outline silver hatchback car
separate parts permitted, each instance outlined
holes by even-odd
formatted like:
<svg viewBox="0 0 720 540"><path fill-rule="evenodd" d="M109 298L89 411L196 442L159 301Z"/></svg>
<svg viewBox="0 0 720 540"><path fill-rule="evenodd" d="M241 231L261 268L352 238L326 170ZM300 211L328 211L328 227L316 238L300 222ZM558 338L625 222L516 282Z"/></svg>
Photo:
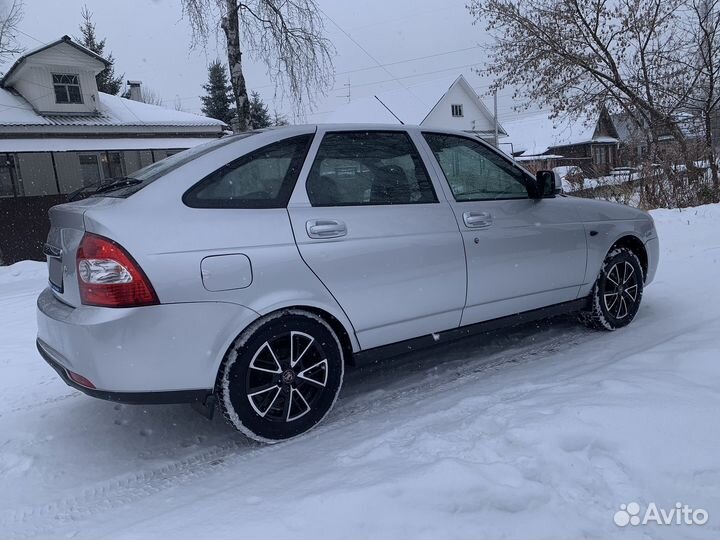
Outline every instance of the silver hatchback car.
<svg viewBox="0 0 720 540"><path fill-rule="evenodd" d="M359 355L441 341L469 333L567 312L578 312L588 325L610 330L627 325L637 313L645 285L653 279L658 262L658 238L650 215L621 205L560 195L552 172L531 174L472 134L393 125L309 125L228 136L167 158L128 177L95 187L90 197L50 209L51 228L45 249L49 270L49 287L38 297L38 350L68 384L94 397L130 403L194 403L219 408L233 426L256 440L275 442L304 433L325 418L339 394L346 363Z"/></svg>

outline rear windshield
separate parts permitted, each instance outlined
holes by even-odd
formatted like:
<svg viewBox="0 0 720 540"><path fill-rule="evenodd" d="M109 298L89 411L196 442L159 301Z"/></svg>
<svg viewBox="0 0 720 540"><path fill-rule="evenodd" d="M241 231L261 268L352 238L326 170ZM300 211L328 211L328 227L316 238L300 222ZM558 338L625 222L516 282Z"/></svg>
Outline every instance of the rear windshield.
<svg viewBox="0 0 720 540"><path fill-rule="evenodd" d="M187 150L178 153L149 165L130 174L128 178L142 181L141 182L104 193L100 193L96 196L125 198L139 191L157 179L197 158L214 151L227 145L248 137L257 132L246 132L246 133L230 135L205 143L196 146Z"/></svg>

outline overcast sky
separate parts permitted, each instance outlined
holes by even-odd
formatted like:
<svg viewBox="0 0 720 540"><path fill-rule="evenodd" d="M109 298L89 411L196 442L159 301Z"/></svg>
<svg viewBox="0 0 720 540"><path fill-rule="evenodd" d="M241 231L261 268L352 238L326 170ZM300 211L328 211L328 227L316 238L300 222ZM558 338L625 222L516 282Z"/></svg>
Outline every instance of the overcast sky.
<svg viewBox="0 0 720 540"><path fill-rule="evenodd" d="M465 7L466 0L445 0L441 2L424 0L319 0L319 5L331 20L325 18L326 34L336 48L334 89L305 117L307 121L322 121L326 113L346 101L348 81L352 100L380 92L455 74L463 73L482 97L488 85L472 69L484 64L484 51L478 46L487 40L482 24L474 25ZM162 97L166 106L172 107L178 99L186 111L199 112L203 85L207 78L207 64L215 58L225 59L221 35L203 48L191 49L191 34L188 21L183 19L179 0L25 0L25 15L20 28L22 46L32 48L65 35L78 36L81 8L86 3L93 13L98 36L107 38L106 52L112 52L116 61L116 72L125 74L125 79L138 79ZM259 91L269 107L288 114L292 109L277 96L262 64L244 58L248 89ZM512 105L507 91L500 98L500 120L506 117ZM492 108L492 98L483 96L487 105ZM10 66L0 66L2 72ZM355 44L345 33L360 44Z"/></svg>

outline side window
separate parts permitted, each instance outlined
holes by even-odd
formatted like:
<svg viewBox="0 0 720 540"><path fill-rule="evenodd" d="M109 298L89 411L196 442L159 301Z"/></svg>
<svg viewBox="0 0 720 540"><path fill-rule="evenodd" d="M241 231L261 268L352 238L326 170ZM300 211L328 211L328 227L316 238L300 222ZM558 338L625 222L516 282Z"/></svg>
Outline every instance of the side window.
<svg viewBox="0 0 720 540"><path fill-rule="evenodd" d="M525 174L507 160L482 144L465 137L424 132L424 136L440 165L450 186L456 201L469 201L503 199L528 198Z"/></svg>
<svg viewBox="0 0 720 540"><path fill-rule="evenodd" d="M307 192L312 206L347 206L434 203L437 198L426 170L418 152L407 133L403 132L382 132L364 131L360 132L341 132L327 133L322 141L307 180Z"/></svg>
<svg viewBox="0 0 720 540"><path fill-rule="evenodd" d="M307 134L277 142L250 153L226 165L208 176L185 193L183 200L186 205L195 208L281 208L286 206L306 156L313 135Z"/></svg>

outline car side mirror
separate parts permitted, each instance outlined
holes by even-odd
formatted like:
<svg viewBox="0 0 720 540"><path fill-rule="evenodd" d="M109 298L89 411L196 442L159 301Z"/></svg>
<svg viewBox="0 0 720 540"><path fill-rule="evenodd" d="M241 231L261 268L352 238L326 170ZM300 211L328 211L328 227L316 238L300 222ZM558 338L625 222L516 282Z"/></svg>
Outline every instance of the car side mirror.
<svg viewBox="0 0 720 540"><path fill-rule="evenodd" d="M560 184L557 176L554 171L543 170L536 172L535 194L535 198L539 199L545 197L551 197L560 192Z"/></svg>

